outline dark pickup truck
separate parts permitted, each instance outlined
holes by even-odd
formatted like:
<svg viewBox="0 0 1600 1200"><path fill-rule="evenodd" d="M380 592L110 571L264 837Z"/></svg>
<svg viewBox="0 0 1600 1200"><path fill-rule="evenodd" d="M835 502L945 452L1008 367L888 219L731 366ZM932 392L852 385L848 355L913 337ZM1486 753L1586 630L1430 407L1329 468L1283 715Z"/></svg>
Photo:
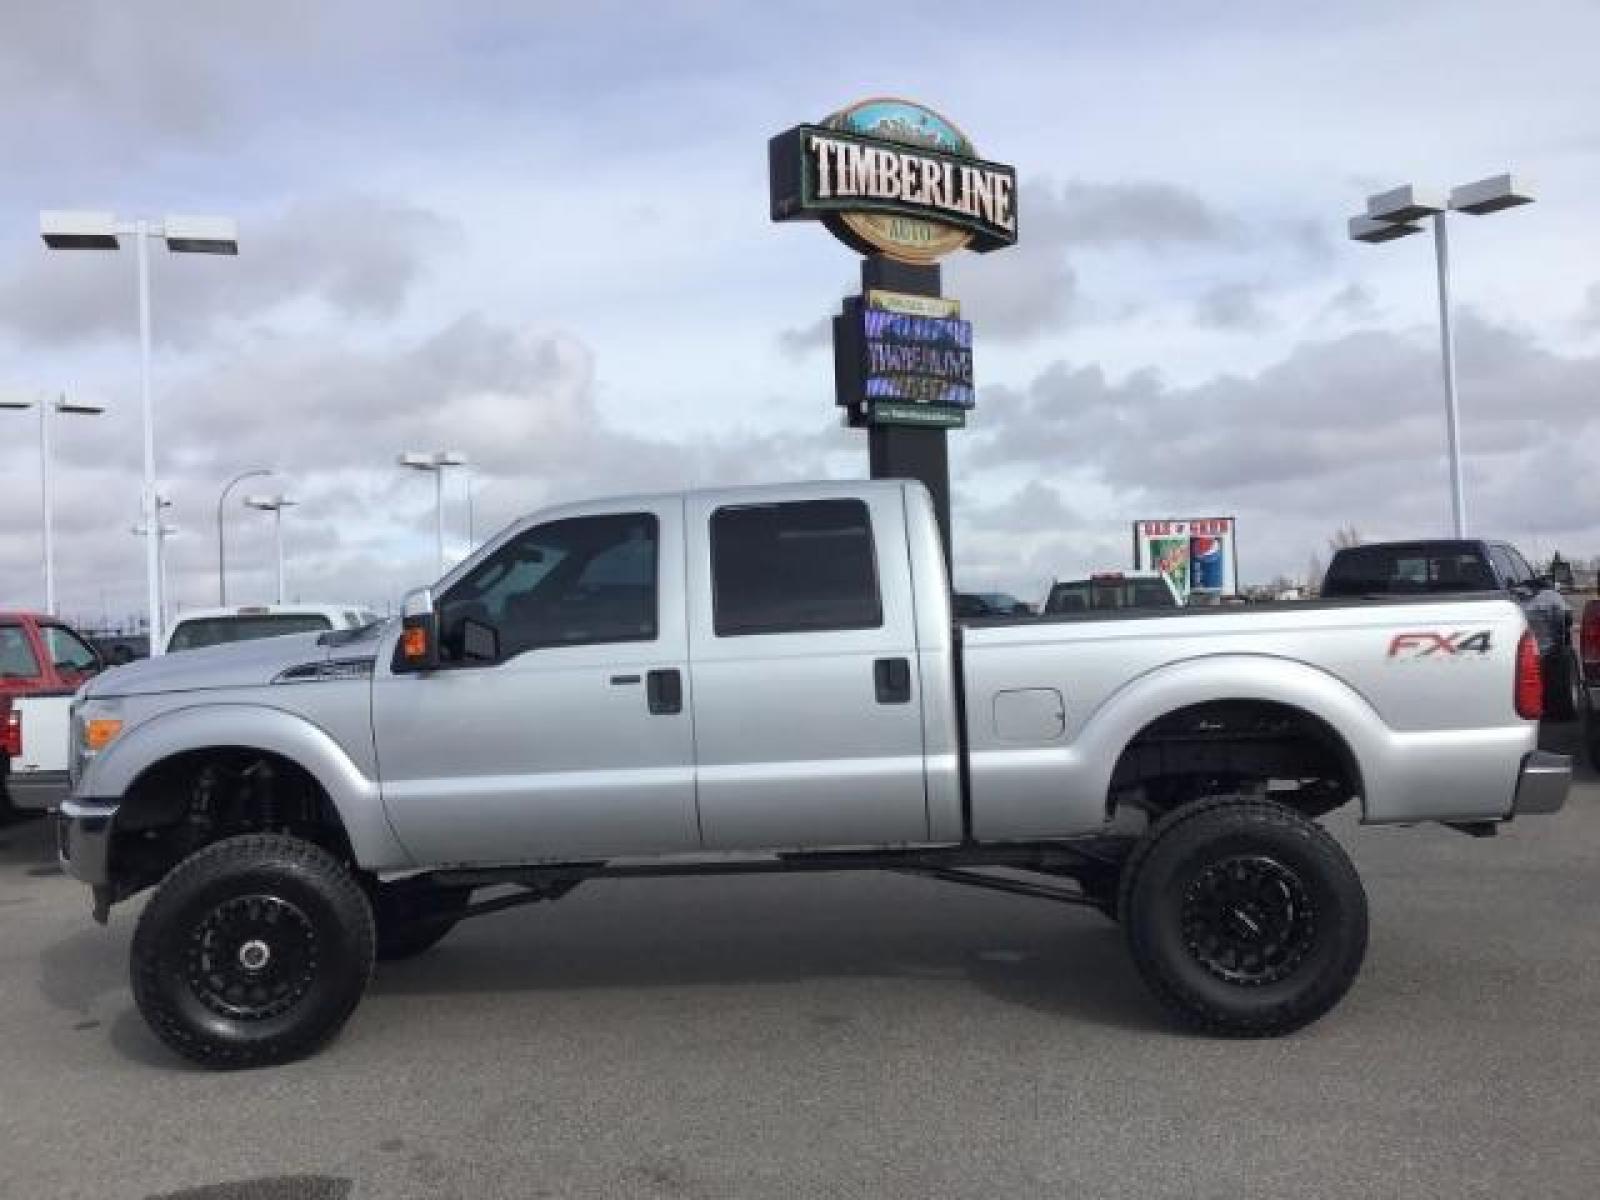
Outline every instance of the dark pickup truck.
<svg viewBox="0 0 1600 1200"><path fill-rule="evenodd" d="M1551 721L1572 721L1586 708L1582 667L1574 644L1572 611L1550 576L1538 574L1512 545L1496 541L1443 539L1363 544L1338 550L1330 561L1321 590L1326 598L1436 594L1492 591L1506 594L1522 608L1539 648L1545 692L1544 716Z"/></svg>

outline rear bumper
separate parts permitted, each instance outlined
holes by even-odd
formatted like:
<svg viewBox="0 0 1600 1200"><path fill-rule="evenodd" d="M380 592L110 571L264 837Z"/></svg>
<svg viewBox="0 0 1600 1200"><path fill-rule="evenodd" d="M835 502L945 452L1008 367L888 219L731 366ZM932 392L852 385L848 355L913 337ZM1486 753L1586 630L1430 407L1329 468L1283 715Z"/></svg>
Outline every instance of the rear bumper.
<svg viewBox="0 0 1600 1200"><path fill-rule="evenodd" d="M57 820L57 851L62 867L71 876L92 887L103 888L109 885L109 851L114 819L119 806L117 802L68 798L60 804Z"/></svg>
<svg viewBox="0 0 1600 1200"><path fill-rule="evenodd" d="M0 780L14 808L26 811L50 811L58 808L70 793L70 781L67 772L22 772L12 771Z"/></svg>
<svg viewBox="0 0 1600 1200"><path fill-rule="evenodd" d="M1568 756L1541 751L1534 751L1523 758L1512 806L1512 816L1556 813L1563 807L1570 787L1572 771L1571 760Z"/></svg>

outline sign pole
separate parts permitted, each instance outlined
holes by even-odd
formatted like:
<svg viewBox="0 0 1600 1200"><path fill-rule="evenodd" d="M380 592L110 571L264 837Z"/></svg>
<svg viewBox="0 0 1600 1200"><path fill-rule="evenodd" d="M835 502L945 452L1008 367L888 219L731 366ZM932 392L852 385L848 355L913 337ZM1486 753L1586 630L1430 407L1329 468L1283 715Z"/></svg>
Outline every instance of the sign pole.
<svg viewBox="0 0 1600 1200"><path fill-rule="evenodd" d="M773 221L816 220L862 257L862 294L846 297L832 321L836 399L848 426L868 430L870 475L874 479L914 479L925 485L933 500L947 572L953 577L951 506L947 430L964 427L975 402L972 325L961 319L959 301L941 295L940 257L966 248L983 254L1017 242L1016 168L980 159L967 135L940 113L909 100L878 95L843 108L816 124L798 125L768 140L770 214Z"/></svg>
<svg viewBox="0 0 1600 1200"><path fill-rule="evenodd" d="M953 572L950 489L947 429L896 425L873 425L868 430L870 477L874 479L917 479L925 485L933 498L948 576ZM861 275L863 293L877 289L938 298L941 293L941 273L939 265L910 265L880 255L863 257Z"/></svg>

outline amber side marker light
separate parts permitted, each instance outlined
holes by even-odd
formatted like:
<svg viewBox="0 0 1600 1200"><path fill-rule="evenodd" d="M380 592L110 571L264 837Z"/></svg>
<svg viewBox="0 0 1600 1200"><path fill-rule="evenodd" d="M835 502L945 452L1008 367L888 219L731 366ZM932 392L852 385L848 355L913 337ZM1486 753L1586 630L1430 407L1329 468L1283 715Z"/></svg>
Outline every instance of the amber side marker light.
<svg viewBox="0 0 1600 1200"><path fill-rule="evenodd" d="M421 660L426 658L428 650L427 630L420 627L413 627L404 630L402 640L402 653L407 660Z"/></svg>
<svg viewBox="0 0 1600 1200"><path fill-rule="evenodd" d="M92 751L101 750L119 735L123 727L123 723L120 719L98 718L87 721L85 732L85 742L88 749Z"/></svg>

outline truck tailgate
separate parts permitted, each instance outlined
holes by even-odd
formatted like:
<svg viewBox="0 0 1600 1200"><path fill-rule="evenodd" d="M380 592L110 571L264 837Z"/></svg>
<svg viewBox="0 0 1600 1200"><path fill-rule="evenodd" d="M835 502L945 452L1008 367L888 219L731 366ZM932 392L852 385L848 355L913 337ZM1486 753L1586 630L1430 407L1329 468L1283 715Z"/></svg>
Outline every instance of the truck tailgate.
<svg viewBox="0 0 1600 1200"><path fill-rule="evenodd" d="M40 811L55 807L68 793L68 763L70 736L71 693L34 694L12 697L10 704L20 726L21 753L10 758L6 787L13 807Z"/></svg>

